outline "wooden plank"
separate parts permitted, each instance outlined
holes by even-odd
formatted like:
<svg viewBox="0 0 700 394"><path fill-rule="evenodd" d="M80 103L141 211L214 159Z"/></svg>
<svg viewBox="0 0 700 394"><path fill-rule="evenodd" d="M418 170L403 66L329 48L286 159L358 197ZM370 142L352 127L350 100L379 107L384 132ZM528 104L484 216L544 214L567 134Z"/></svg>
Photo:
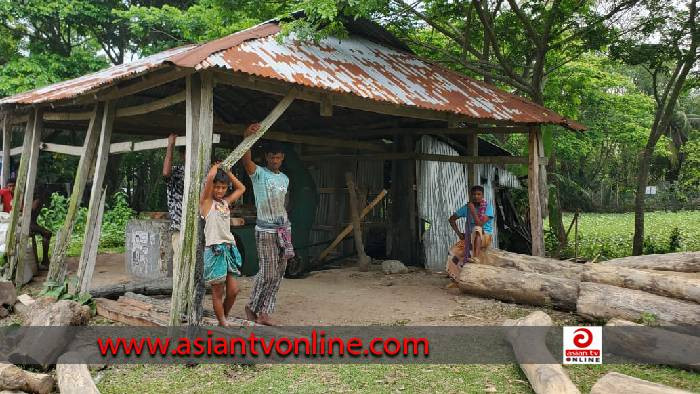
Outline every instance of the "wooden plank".
<svg viewBox="0 0 700 394"><path fill-rule="evenodd" d="M13 156L20 155L23 153L24 149L23 145L18 147L12 148L10 150L10 156Z"/></svg>
<svg viewBox="0 0 700 394"><path fill-rule="evenodd" d="M199 201L203 179L210 163L213 125L213 76L209 73L201 73L187 77L187 98L186 113L187 117L186 142L188 148L186 152L184 190L180 231L181 254L179 262L174 262L174 266L178 267L177 272L173 272L173 291L171 299L170 322L172 326L181 325L181 315L186 314L189 324L198 324L200 317L195 298L198 282L196 276L199 239L204 235L200 233L199 218Z"/></svg>
<svg viewBox="0 0 700 394"><path fill-rule="evenodd" d="M43 110L38 107L35 111L31 138L31 142L28 153L29 159L27 170L26 185L23 194L24 199L22 209L21 226L17 258L17 262L15 280L15 286L19 288L23 284L24 276L24 270L26 253L24 253L28 244L30 231L32 208L34 197L34 192L38 170L39 145L40 146L43 129ZM18 209L13 204L13 210Z"/></svg>
<svg viewBox="0 0 700 394"><path fill-rule="evenodd" d="M466 156L457 156L430 154L418 154L410 152L395 152L396 153L350 155L336 154L308 155L300 158L304 161L353 160L360 160L364 161L373 160L418 160L472 164L528 164L529 160L527 157L509 156L480 156L476 157Z"/></svg>
<svg viewBox="0 0 700 394"><path fill-rule="evenodd" d="M130 141L126 141L128 142L122 142L114 143L110 144L110 154L114 154L125 153L133 151L133 147L134 143Z"/></svg>
<svg viewBox="0 0 700 394"><path fill-rule="evenodd" d="M365 252L361 224L361 220L358 205L358 194L353 177L352 172L346 172L345 175L346 182L349 195L349 201L352 225L353 225L354 241L358 257L358 263L360 271L367 271L369 268L370 260Z"/></svg>
<svg viewBox="0 0 700 394"><path fill-rule="evenodd" d="M124 304L120 302L102 298L97 298L95 301L98 315L114 321L123 323L132 326L140 326L163 327L168 325L168 319L166 314L152 311L145 311L133 308L128 304Z"/></svg>
<svg viewBox="0 0 700 394"><path fill-rule="evenodd" d="M93 276L99 246L99 242L101 235L101 227L106 197L106 188L102 188L102 192L97 210L97 214L94 227L89 239L85 238L81 257L81 261L83 260L83 256L86 256L84 266L84 270L81 270L79 264L78 277L78 281L79 287L77 293L88 293L90 288L91 280Z"/></svg>
<svg viewBox="0 0 700 394"><path fill-rule="evenodd" d="M319 254L318 260L323 261L353 229L353 225L351 224L344 228L332 243L325 249ZM362 210L359 216L360 219L364 218L387 194L387 190L383 190L375 197L376 198Z"/></svg>
<svg viewBox="0 0 700 394"><path fill-rule="evenodd" d="M187 76L193 73L194 69L182 69L174 68L170 70L160 73L153 73L145 75L137 82L132 83L122 87L115 86L107 89L103 92L101 92L96 95L96 100L101 101L114 100L123 97L129 96L139 92L159 86Z"/></svg>
<svg viewBox="0 0 700 394"><path fill-rule="evenodd" d="M6 235L6 250L5 254L8 258L8 268L4 273L4 279L12 279L17 263L17 245L19 240L20 220L20 210L12 208L10 214L10 218ZM22 155L20 161L12 203L13 207L19 206L21 197L25 192L28 168L29 166L29 155ZM25 126L25 132L23 140L23 149L29 151L31 146L35 112L31 111Z"/></svg>
<svg viewBox="0 0 700 394"><path fill-rule="evenodd" d="M374 136L378 137L382 136L398 134L405 134L422 135L426 134L435 135L463 135L500 133L501 134L526 134L530 131L528 125L518 126L497 126L475 125L472 127L436 128L428 127L422 128L418 127L412 128L389 128L366 130L361 130L353 131L352 136L359 138L366 138Z"/></svg>
<svg viewBox="0 0 700 394"><path fill-rule="evenodd" d="M305 87L298 87L299 91L298 99L320 103L324 95L328 95L331 99L334 106L342 107L389 115L432 120L447 121L453 117L471 123L485 124L516 125L512 122L490 119L486 120L449 113L445 111L438 111L396 104L381 102L374 100L362 98L352 94L331 92L320 89ZM226 84L264 92L277 95L286 95L289 90L289 83L265 78L252 76L244 73L232 72L227 70L226 72L217 72L216 79L218 83Z"/></svg>
<svg viewBox="0 0 700 394"><path fill-rule="evenodd" d="M262 137L291 104L299 94L297 89L295 88L288 91L283 99L280 101L260 124L260 130L257 132L245 138L227 158L223 160L221 167L228 168L234 165L247 151L251 149L254 144Z"/></svg>
<svg viewBox="0 0 700 394"><path fill-rule="evenodd" d="M177 93L163 98L139 105L117 109L116 117L126 117L140 115L160 110L184 101L186 92L184 90Z"/></svg>
<svg viewBox="0 0 700 394"><path fill-rule="evenodd" d="M478 134L471 134L468 139L467 149L470 157L475 159L473 160L478 160ZM469 163L468 166L468 180L469 188L479 184L479 179L477 179L477 168L475 163Z"/></svg>
<svg viewBox="0 0 700 394"><path fill-rule="evenodd" d="M41 143L40 150L49 152L58 153L75 156L82 156L83 152L83 147L79 146L65 145L61 144L47 143Z"/></svg>
<svg viewBox="0 0 700 394"><path fill-rule="evenodd" d="M45 115L45 121L73 121L90 120L93 113L91 110L86 112L47 112Z"/></svg>
<svg viewBox="0 0 700 394"><path fill-rule="evenodd" d="M99 242L101 223L101 218L103 206L102 202L104 191L103 185L107 166L112 133L115 116L115 101L105 101L101 125L100 139L97 147L93 181L88 209L84 238L85 242L82 249L77 273L79 288L73 290L77 292L86 292L89 287L92 277L91 273L94 269L96 249L93 254L93 245Z"/></svg>
<svg viewBox="0 0 700 394"><path fill-rule="evenodd" d="M104 103L97 103L92 112L91 119L87 129L83 145L81 158L77 167L67 211L63 226L58 232L55 239L53 251L50 258L49 272L46 280L47 285L62 283L65 278L66 271L65 254L72 237L74 225L76 220L87 182L88 176L94 166L97 143L99 138L104 107Z"/></svg>
<svg viewBox="0 0 700 394"><path fill-rule="evenodd" d="M539 188L540 184L539 176L540 162L538 153L539 151L539 134L536 130L532 130L529 135L528 189L529 205L529 212L532 242L532 256L544 256L543 224L542 219Z"/></svg>
<svg viewBox="0 0 700 394"><path fill-rule="evenodd" d="M320 116L325 117L331 117L333 114L333 109L332 100L330 96L326 94L321 96L320 107Z"/></svg>
<svg viewBox="0 0 700 394"><path fill-rule="evenodd" d="M3 140L2 153L2 166L0 170L0 186L5 187L9 178L11 158L10 152L11 146L11 118L10 114L6 114L3 118L2 125L2 136Z"/></svg>

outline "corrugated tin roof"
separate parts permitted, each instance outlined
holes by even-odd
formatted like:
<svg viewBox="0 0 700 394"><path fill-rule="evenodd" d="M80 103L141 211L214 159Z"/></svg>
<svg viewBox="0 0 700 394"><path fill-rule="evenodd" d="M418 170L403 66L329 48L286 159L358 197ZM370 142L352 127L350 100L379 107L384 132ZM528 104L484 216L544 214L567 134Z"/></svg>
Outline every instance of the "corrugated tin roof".
<svg viewBox="0 0 700 394"><path fill-rule="evenodd" d="M218 67L320 89L351 94L367 99L432 110L455 113L476 119L532 123L557 124L577 130L585 128L551 111L524 99L421 59L412 54L387 47L357 36L341 39L327 38L318 42L301 42L290 36L280 43L275 36L280 31L277 22L268 22L202 45L175 48L128 64L117 66L92 74L0 100L0 104L5 103L30 104L48 102L77 96L118 80L144 73L166 64L203 69Z"/></svg>

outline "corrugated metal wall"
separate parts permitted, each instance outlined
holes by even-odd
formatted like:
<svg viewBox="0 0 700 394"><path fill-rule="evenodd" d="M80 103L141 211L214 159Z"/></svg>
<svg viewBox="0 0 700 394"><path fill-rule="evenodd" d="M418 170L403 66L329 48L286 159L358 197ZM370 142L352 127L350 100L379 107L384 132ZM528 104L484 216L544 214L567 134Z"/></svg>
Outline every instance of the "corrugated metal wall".
<svg viewBox="0 0 700 394"><path fill-rule="evenodd" d="M444 270L448 251L451 246L456 242L457 238L449 224L448 219L458 208L468 201L468 188L467 165L455 163L419 161L416 164L418 193L417 200L419 217L424 221L426 230L422 240L424 254L425 268L440 271ZM477 178L485 190L485 199L495 208L495 184L497 178L499 186L520 187L517 177L511 173L494 165L488 164L481 164L476 167ZM458 152L446 143L429 136L423 136L418 143L416 148L419 153L447 155L458 156ZM494 222L493 246L498 248L498 236L497 227ZM465 227L464 219L460 219L458 223L460 227Z"/></svg>

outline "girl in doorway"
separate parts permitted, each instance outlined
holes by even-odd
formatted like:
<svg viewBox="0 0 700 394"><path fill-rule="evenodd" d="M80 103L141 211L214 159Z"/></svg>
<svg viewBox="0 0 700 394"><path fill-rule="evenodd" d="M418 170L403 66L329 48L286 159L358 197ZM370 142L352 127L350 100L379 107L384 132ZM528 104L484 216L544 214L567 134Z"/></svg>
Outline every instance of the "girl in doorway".
<svg viewBox="0 0 700 394"><path fill-rule="evenodd" d="M212 295L213 307L220 326L227 326L226 320L239 292L238 284L235 277L240 275L239 269L242 264L242 258L236 246L234 237L230 229L230 212L229 205L242 196L245 191L245 186L228 170L221 170L218 162L213 165L208 173L200 201L200 213L205 220L204 279L212 288ZM234 187L231 195L225 196L231 182Z"/></svg>

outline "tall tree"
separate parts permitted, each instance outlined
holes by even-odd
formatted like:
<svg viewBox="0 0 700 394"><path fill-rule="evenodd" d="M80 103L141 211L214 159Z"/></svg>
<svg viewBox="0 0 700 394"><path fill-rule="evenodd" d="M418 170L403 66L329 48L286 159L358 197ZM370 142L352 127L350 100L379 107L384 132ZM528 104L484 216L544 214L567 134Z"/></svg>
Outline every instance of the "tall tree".
<svg viewBox="0 0 700 394"><path fill-rule="evenodd" d="M646 4L649 14L655 16L648 19L647 27L639 32L658 41L650 43L645 43L645 37L634 36L613 48L613 54L620 57L628 63L643 66L651 76L651 86L655 103L654 119L646 145L639 153L635 202L635 225L633 241L633 254L638 255L643 254L644 232L645 192L649 177L650 159L661 136L669 133L676 110L676 104L698 59L698 46L700 42L700 33L698 29L698 19L697 0L689 0L683 8L674 3L650 1Z"/></svg>

